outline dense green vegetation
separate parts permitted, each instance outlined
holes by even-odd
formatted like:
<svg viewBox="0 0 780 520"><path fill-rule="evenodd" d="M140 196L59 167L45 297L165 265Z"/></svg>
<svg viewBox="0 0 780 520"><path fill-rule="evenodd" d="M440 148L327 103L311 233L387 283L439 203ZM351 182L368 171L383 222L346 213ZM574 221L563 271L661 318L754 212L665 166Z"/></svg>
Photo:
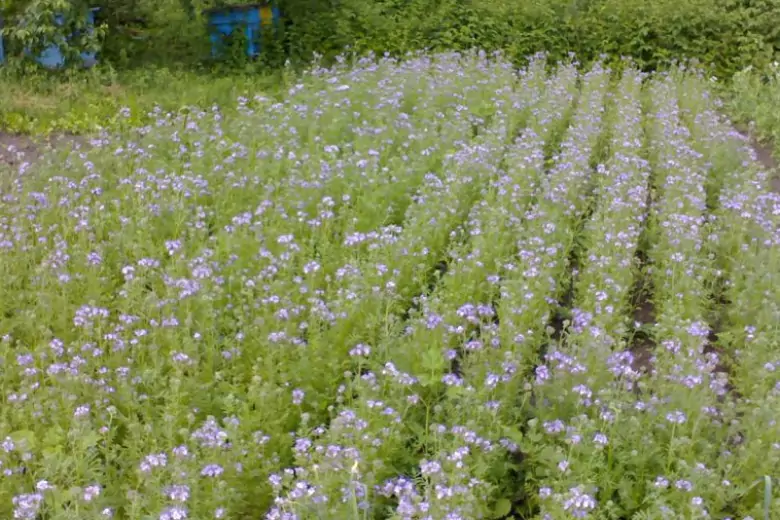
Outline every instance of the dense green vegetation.
<svg viewBox="0 0 780 520"><path fill-rule="evenodd" d="M211 59L204 9L218 5L214 0L0 0L7 57L0 80L0 518L39 520L250 520L562 520L775 519L780 513L780 333L780 194L750 138L780 144L780 0L277 0L285 21L265 36L262 55L248 60L238 44L218 60ZM71 146L15 154L17 143L59 133L89 134ZM68 60L62 70L44 70L30 58L55 41ZM80 52L100 50L98 67L80 68ZM87 31L83 15L90 7L100 7L96 28Z"/></svg>
<svg viewBox="0 0 780 520"><path fill-rule="evenodd" d="M265 59L273 65L288 58L296 62L307 62L315 52L331 58L348 46L360 51L397 54L420 49L462 50L477 47L488 51L502 49L513 59L521 59L543 50L556 60L572 52L585 62L606 54L615 62L622 56L632 56L641 68L655 68L683 58L696 58L720 75L731 74L749 65L763 66L771 62L780 47L780 1L774 0L327 0L276 0L288 23L278 33L279 47L267 50ZM96 36L102 39L104 59L117 66L150 62L191 62L203 59L208 53L202 9L219 4L242 3L246 0L223 2L206 0L9 0L4 10L10 48L50 35L50 31L19 31L13 22L22 19L45 25L50 11L67 11L75 22L79 10L91 6L101 7L99 18L105 30ZM86 37L76 41L87 46Z"/></svg>
<svg viewBox="0 0 780 520"><path fill-rule="evenodd" d="M233 73L229 75L209 74L193 71L153 67L146 67L128 71L96 70L56 76L40 71L20 76L12 71L0 71L0 129L17 133L44 135L56 132L81 134L94 131L100 127L113 127L121 122L126 125L139 126L151 120L150 111L156 106L174 112L185 106L207 106L216 102L229 110L239 95L265 93L270 96L279 93L286 81L285 73L259 74ZM130 120L119 117L119 110L125 107L131 110Z"/></svg>
<svg viewBox="0 0 780 520"><path fill-rule="evenodd" d="M237 50L216 63L211 57L204 9L245 0L7 0L0 5L7 62L0 72L0 128L17 132L44 134L54 131L89 132L113 122L119 107L128 106L140 121L155 104L172 111L191 104L231 104L235 97L259 90L271 94L284 88L282 69L306 67L316 55L327 63L346 49L358 56L370 52L399 55L418 50L464 50L478 47L489 52L499 50L518 64L540 50L556 61L573 52L583 64L601 58L610 66L619 67L621 56L631 56L638 67L646 71L667 67L676 61L696 60L716 77L727 82L736 72L752 69L741 76L742 84L760 84L780 50L780 0L276 0L285 22L267 35L262 56L250 61ZM76 69L80 50L100 49L100 67L90 72L45 72L32 65L24 49L40 49L56 40ZM88 7L99 7L96 31L83 31L83 11ZM738 108L739 116L753 120L751 108L743 103ZM65 13L65 24L55 24L54 13Z"/></svg>
<svg viewBox="0 0 780 520"><path fill-rule="evenodd" d="M780 66L775 62L763 71L748 68L737 73L730 83L729 102L728 111L736 121L745 126L758 138L768 143L774 143L775 155L780 151L780 94Z"/></svg>
<svg viewBox="0 0 780 520"><path fill-rule="evenodd" d="M0 167L0 519L37 520L775 520L780 513L780 334L780 199L747 142L720 113L709 79L682 67L653 74L535 58L521 69L483 52L419 54L409 59L370 58L313 70L284 93L284 103L262 96L236 100L232 112L214 105L177 113L157 112L143 128L114 128L80 150L44 155L26 167Z"/></svg>

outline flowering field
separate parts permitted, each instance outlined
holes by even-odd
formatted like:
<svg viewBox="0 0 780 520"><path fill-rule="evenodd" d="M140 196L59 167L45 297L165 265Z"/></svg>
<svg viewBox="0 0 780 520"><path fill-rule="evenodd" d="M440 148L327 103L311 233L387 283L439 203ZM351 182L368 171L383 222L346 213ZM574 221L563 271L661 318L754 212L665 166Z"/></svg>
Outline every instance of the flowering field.
<svg viewBox="0 0 780 520"><path fill-rule="evenodd" d="M322 519L761 519L780 518L780 204L746 139L730 129L702 77L682 70L647 77L627 64L621 72L534 57L524 69L478 54L416 55L404 61L368 59L312 71L280 101L240 98L238 115L223 118L218 107L156 114L156 124L95 139L88 149L57 155L0 175L0 449L0 519Z"/></svg>

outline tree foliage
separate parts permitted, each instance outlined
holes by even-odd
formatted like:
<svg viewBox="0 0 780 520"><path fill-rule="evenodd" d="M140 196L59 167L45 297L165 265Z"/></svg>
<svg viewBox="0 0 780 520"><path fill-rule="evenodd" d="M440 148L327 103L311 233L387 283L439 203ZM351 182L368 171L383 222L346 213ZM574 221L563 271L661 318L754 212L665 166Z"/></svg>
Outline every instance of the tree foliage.
<svg viewBox="0 0 780 520"><path fill-rule="evenodd" d="M81 52L98 51L103 34L101 28L87 27L87 12L90 5L84 0L6 0L0 12L3 21L1 34L8 45L9 53L13 56L35 56L48 47L54 45L59 48L67 64L77 63Z"/></svg>
<svg viewBox="0 0 780 520"><path fill-rule="evenodd" d="M541 50L557 59L573 51L584 62L605 54L617 62L621 56L632 56L644 69L654 69L682 59L697 59L719 75L728 75L749 65L764 66L773 60L780 49L780 0L275 0L285 16L285 31L273 35L277 45L270 47L265 58L277 65L288 59L303 63L316 53L332 58L348 47L356 51L399 54L418 49L465 49L475 47L505 52L518 60ZM116 64L159 62L196 62L208 55L208 39L202 9L239 3L243 0L30 0L5 0L6 37L20 45L29 43L31 31L39 43L71 28L52 28L51 13L66 4L73 13L90 5L101 6L100 18L108 30L103 46L103 58ZM131 27L142 25L142 38ZM29 29L37 24L42 28Z"/></svg>

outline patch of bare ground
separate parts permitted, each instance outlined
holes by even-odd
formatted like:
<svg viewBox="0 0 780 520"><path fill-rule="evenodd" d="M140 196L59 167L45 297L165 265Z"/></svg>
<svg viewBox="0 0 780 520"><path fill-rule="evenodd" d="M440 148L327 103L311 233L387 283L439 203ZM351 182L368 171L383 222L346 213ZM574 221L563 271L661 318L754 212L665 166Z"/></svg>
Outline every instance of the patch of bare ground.
<svg viewBox="0 0 780 520"><path fill-rule="evenodd" d="M773 147L770 145L761 143L751 137L751 143L755 151L759 162L772 173L770 186L773 192L780 193L780 171L778 171L778 163L773 154Z"/></svg>
<svg viewBox="0 0 780 520"><path fill-rule="evenodd" d="M639 371L651 372L653 368L653 360L656 343L655 338L648 330L656 324L656 309L652 297L654 291L652 279L649 270L649 264L648 251L650 247L648 233L647 222L645 222L638 247L635 253L635 260L638 267L637 274L631 292L631 300L634 304L633 321L634 331L629 345L629 349L634 358L632 369ZM646 207L651 208L654 202L652 184L647 192Z"/></svg>
<svg viewBox="0 0 780 520"><path fill-rule="evenodd" d="M758 161L766 168L773 171L777 169L778 164L773 154L773 151L771 146L763 144L754 138L751 137L751 144L756 152ZM780 180L776 174L773 179L776 181ZM773 188L777 188L776 182Z"/></svg>
<svg viewBox="0 0 780 520"><path fill-rule="evenodd" d="M54 149L61 149L71 147L79 147L87 143L87 138L70 134L59 134L43 138L34 138L29 136L10 133L0 130L0 167L6 166L17 169L23 163L33 163L41 158L45 153Z"/></svg>
<svg viewBox="0 0 780 520"><path fill-rule="evenodd" d="M652 370L653 358L656 343L652 335L646 332L645 327L651 327L655 324L656 314L655 305L649 298L649 293L642 290L639 294L633 316L634 322L638 326L630 346L630 350L634 357L633 368L640 371L649 372Z"/></svg>
<svg viewBox="0 0 780 520"><path fill-rule="evenodd" d="M737 125L736 130L747 136L751 145L755 152L758 162L765 168L772 173L771 180L771 189L776 193L780 193L780 174L778 161L774 154L774 150L773 143L769 142L763 142L756 138L754 134L741 125Z"/></svg>

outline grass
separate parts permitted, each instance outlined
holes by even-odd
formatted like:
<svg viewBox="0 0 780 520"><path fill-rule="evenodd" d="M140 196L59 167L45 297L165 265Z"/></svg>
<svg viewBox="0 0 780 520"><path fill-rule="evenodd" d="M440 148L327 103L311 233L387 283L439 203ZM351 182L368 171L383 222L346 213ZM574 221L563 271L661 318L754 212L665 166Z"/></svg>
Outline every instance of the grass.
<svg viewBox="0 0 780 520"><path fill-rule="evenodd" d="M746 127L761 140L773 147L776 158L780 156L780 113L777 108L780 104L780 66L776 62L765 70L759 70L748 68L736 74L730 82L726 98L728 102L727 109L737 122Z"/></svg>
<svg viewBox="0 0 780 520"><path fill-rule="evenodd" d="M208 106L214 103L231 108L239 96L262 92L268 95L277 95L285 82L281 73L252 73L209 71L172 70L165 68L148 68L115 72L107 68L66 73L50 73L43 71L20 74L12 69L0 68L0 129L6 132L39 136L61 133L82 134L94 133L100 128L109 128L118 123L118 115L121 108L130 108L133 116L129 123L141 126L152 120L147 114L156 106L168 111L176 111L185 106Z"/></svg>
<svg viewBox="0 0 780 520"><path fill-rule="evenodd" d="M303 74L278 98L256 94L250 82L199 91L202 107L179 111L147 108L165 84L158 78L104 136L88 150L48 154L23 171L4 170L0 203L0 472L0 517L56 520L224 518L233 519L559 519L774 518L780 509L775 487L780 459L778 356L780 297L777 196L770 193L769 176L751 156L750 144L722 117L707 80L683 68L648 76L627 65L622 73L534 56L520 74L511 63L475 52L361 60ZM648 324L635 323L635 309L650 302L654 310Z"/></svg>

